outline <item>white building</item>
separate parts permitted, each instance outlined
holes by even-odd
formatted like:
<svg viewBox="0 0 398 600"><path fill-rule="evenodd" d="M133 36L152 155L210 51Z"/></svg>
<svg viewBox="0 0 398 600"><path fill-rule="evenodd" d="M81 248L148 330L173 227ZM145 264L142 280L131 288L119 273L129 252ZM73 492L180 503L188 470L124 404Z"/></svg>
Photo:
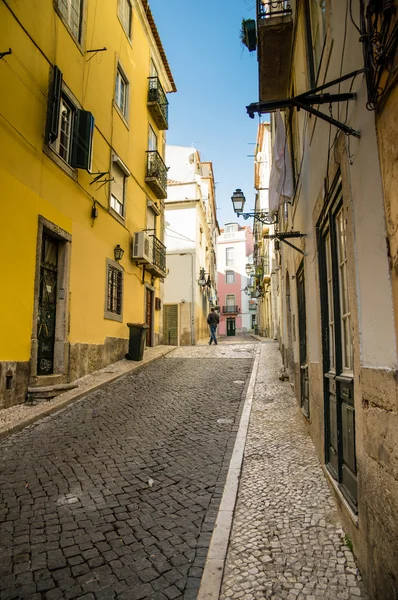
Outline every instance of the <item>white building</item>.
<svg viewBox="0 0 398 600"><path fill-rule="evenodd" d="M167 197L165 204L165 241L167 252L167 263L169 271L164 288L164 343L174 345L191 345L208 335L207 316L211 307L217 304L216 236L219 232L216 214L215 192L212 162L201 162L199 152L192 147L166 146L166 161L169 166Z"/></svg>

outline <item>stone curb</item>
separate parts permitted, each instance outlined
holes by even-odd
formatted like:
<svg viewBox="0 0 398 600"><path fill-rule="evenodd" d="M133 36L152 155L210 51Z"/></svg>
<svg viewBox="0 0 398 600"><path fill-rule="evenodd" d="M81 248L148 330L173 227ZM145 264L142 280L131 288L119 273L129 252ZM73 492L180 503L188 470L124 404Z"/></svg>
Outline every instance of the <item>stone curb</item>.
<svg viewBox="0 0 398 600"><path fill-rule="evenodd" d="M207 556L197 600L218 600L221 589L222 582L233 518L238 492L245 447L258 369L260 356L261 346L258 346L242 412L241 418L228 471L225 485L218 513Z"/></svg>
<svg viewBox="0 0 398 600"><path fill-rule="evenodd" d="M12 424L4 427L0 429L0 441L15 433L19 432L26 427L33 424L38 421L59 411L85 396L94 390L98 389L109 383L113 382L165 356L177 348L173 346L166 349L159 354L155 356L139 362L132 362L131 367L124 371L111 375L104 380L98 382L88 386L83 389L70 390L58 396L58 400L52 403L51 406L43 406L42 410L35 414L26 416ZM62 397L68 393L67 399ZM108 365L105 369L110 367L113 365ZM89 374L99 373L99 371Z"/></svg>

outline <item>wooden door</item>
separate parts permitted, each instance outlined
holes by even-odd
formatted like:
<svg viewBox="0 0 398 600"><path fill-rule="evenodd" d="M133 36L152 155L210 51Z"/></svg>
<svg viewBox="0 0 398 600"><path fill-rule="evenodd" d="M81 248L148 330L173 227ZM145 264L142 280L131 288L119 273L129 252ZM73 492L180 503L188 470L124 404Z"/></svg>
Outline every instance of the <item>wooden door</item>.
<svg viewBox="0 0 398 600"><path fill-rule="evenodd" d="M301 407L305 415L309 418L309 384L308 373L307 350L306 310L305 291L305 285L304 266L302 262L296 276L297 286L298 308L299 341L299 352L300 374L300 401Z"/></svg>
<svg viewBox="0 0 398 600"><path fill-rule="evenodd" d="M343 204L341 184L340 182L332 195L329 208L323 220L319 238L319 262L321 286L322 332L324 379L325 424L325 461L329 471L338 483L341 490L355 511L357 502L357 476L355 432L354 384L352 338L351 333L351 313L348 286L349 282L347 244L347 227Z"/></svg>
<svg viewBox="0 0 398 600"><path fill-rule="evenodd" d="M227 319L227 336L235 336L235 320L234 318L231 318Z"/></svg>
<svg viewBox="0 0 398 600"><path fill-rule="evenodd" d="M146 347L152 347L153 319L153 291L147 288L146 291L146 324L149 326L146 333Z"/></svg>
<svg viewBox="0 0 398 600"><path fill-rule="evenodd" d="M38 347L37 375L48 375L54 373L54 351L55 337L56 315L57 289L58 267L58 259L59 241L44 233L42 243L42 251L40 265L40 286L39 295L37 333Z"/></svg>

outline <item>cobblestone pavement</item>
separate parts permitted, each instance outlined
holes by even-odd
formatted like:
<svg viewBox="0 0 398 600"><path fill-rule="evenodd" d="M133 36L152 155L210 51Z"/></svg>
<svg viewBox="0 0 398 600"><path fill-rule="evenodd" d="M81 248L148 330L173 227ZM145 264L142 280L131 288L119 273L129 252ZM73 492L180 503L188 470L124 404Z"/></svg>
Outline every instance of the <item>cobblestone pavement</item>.
<svg viewBox="0 0 398 600"><path fill-rule="evenodd" d="M63 599L105 600L115 598L122 600L195 600L217 512L239 420L245 383L250 375L255 343L223 353L222 347L180 350L88 395L66 409L6 439L0 446L0 599L58 600Z"/></svg>
<svg viewBox="0 0 398 600"><path fill-rule="evenodd" d="M339 522L336 504L329 489L288 382L282 383L278 378L282 366L276 344L270 342L261 344L261 354L245 451L242 473L224 575L220 600L255 600L260 599L285 600L349 600L367 597L361 588L360 577L351 552L343 540L344 533Z"/></svg>

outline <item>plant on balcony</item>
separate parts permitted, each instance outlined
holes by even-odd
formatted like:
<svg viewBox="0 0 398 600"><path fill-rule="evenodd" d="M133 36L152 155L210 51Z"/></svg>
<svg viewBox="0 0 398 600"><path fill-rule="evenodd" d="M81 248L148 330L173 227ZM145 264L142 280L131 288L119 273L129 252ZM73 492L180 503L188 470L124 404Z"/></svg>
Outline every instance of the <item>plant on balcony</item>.
<svg viewBox="0 0 398 600"><path fill-rule="evenodd" d="M256 28L256 24L254 19L242 19L240 34L240 39L242 43L247 47L250 52L256 50L257 43Z"/></svg>

